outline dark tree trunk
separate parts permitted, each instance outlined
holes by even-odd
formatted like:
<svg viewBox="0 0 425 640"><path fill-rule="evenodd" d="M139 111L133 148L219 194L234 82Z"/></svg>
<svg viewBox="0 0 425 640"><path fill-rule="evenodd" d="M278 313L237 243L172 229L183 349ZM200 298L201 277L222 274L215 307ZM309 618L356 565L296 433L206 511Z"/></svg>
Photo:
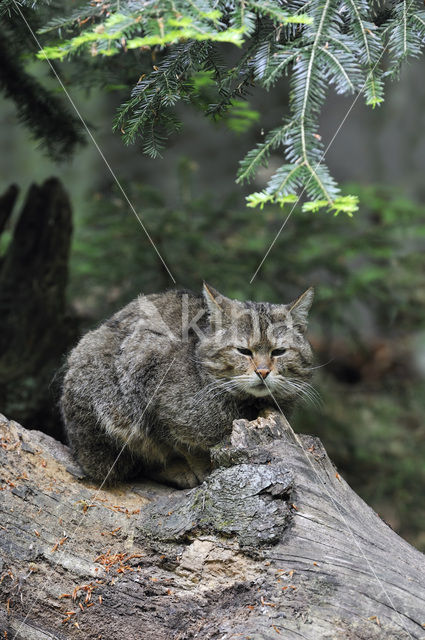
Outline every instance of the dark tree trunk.
<svg viewBox="0 0 425 640"><path fill-rule="evenodd" d="M14 228L13 237L0 264L0 404L3 410L24 422L31 428L40 425L58 435L55 427L58 423L51 409L55 404L51 389L52 377L59 366L62 358L76 337L76 325L67 312L65 294L68 275L68 262L72 227L70 202L65 190L57 179L51 178L41 186L31 185L23 209ZM17 194L17 187L11 187L0 199L0 233L10 216Z"/></svg>
<svg viewBox="0 0 425 640"><path fill-rule="evenodd" d="M0 513L0 631L10 640L70 640L77 637L92 640L247 640L325 640L422 639L425 635L425 557L394 533L348 486L336 471L319 440L308 436L296 436L285 419L273 412L250 423L242 419L234 423L231 437L212 451L216 469L200 487L183 492L146 481L107 491L79 481L67 447L40 432L29 432L14 422L0 419L2 487Z"/></svg>
<svg viewBox="0 0 425 640"><path fill-rule="evenodd" d="M11 215L13 211L14 206L19 193L19 188L15 185L11 185L4 194L0 196L0 235L2 234Z"/></svg>

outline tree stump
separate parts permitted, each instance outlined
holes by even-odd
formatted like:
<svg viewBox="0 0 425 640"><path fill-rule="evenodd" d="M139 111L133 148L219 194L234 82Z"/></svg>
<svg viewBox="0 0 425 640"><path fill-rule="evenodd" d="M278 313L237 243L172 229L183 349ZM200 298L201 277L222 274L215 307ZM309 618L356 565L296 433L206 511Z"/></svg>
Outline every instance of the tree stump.
<svg viewBox="0 0 425 640"><path fill-rule="evenodd" d="M13 237L0 264L0 405L4 411L22 421L32 428L40 426L57 436L61 433L54 429L60 424L52 390L52 380L61 363L63 357L77 337L77 325L67 309L65 294L68 276L68 262L72 230L72 213L68 196L59 180L52 178L40 186L32 185L29 190L21 213L14 228ZM11 186L0 199L0 234L12 213L18 191L17 186Z"/></svg>
<svg viewBox="0 0 425 640"><path fill-rule="evenodd" d="M267 640L357 640L425 638L425 557L397 535L351 490L332 464L318 438L295 434L282 415L271 412L253 421L235 420L230 438L212 451L215 469L203 484L192 490L176 490L147 480L109 490L100 489L82 480L66 446L39 432L29 431L2 416L0 420L1 503L0 510L0 637L17 640L123 639L128 640Z"/></svg>

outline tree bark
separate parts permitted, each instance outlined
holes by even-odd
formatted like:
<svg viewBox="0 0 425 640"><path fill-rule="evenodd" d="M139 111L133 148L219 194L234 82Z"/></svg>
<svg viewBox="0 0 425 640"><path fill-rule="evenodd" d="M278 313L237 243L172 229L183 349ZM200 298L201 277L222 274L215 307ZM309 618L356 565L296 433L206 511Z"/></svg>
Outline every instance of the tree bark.
<svg viewBox="0 0 425 640"><path fill-rule="evenodd" d="M270 640L291 639L325 640L423 639L425 635L425 557L392 531L348 486L331 462L318 438L295 434L284 418L275 412L251 422L235 420L230 438L212 451L215 469L205 483L192 490L176 490L147 480L105 491L82 480L66 446L39 432L29 431L2 416L0 420L1 503L0 510L0 637L18 640L118 639L133 640L234 640Z"/></svg>

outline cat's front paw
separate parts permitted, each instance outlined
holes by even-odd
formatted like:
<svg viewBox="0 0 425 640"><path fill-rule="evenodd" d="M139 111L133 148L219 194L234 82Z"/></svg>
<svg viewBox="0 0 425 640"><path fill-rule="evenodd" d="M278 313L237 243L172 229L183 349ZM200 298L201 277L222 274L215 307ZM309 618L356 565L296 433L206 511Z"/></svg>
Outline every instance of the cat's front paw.
<svg viewBox="0 0 425 640"><path fill-rule="evenodd" d="M190 468L186 468L188 469L177 470L174 476L170 479L170 483L179 488L183 489L188 488L192 488L198 486L203 480L198 477Z"/></svg>
<svg viewBox="0 0 425 640"><path fill-rule="evenodd" d="M156 481L172 485L182 489L195 487L202 483L209 471L210 470L200 465L194 465L193 469L185 460L177 460L172 462L165 468L151 475Z"/></svg>

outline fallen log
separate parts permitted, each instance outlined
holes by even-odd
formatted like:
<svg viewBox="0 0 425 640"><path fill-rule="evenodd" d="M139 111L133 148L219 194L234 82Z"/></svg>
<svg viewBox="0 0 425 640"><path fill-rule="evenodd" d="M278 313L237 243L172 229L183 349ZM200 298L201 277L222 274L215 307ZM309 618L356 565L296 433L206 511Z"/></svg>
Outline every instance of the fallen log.
<svg viewBox="0 0 425 640"><path fill-rule="evenodd" d="M67 447L41 432L29 431L1 416L0 423L1 490L0 495L0 637L17 640L63 640L82 638L101 640L176 640L291 639L325 640L425 639L425 557L399 537L355 494L338 473L317 438L295 434L284 418L275 412L252 421L235 420L230 438L213 449L214 471L201 486L191 490L177 490L146 480L105 491L81 479Z"/></svg>

